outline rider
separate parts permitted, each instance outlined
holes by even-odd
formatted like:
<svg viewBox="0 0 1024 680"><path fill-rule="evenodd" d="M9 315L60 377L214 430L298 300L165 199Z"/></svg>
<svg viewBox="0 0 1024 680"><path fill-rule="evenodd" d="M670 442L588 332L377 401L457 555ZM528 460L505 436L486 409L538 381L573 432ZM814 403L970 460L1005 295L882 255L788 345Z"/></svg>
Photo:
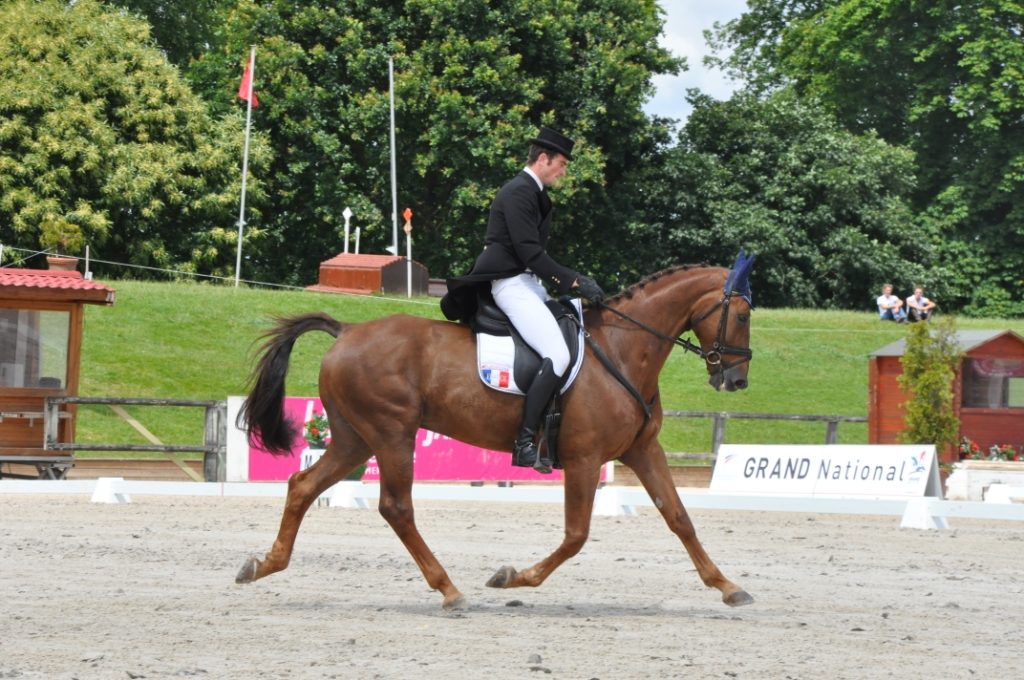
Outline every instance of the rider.
<svg viewBox="0 0 1024 680"><path fill-rule="evenodd" d="M526 168L501 188L491 204L484 247L469 275L448 280L449 293L440 302L446 318L467 321L476 309L475 286L488 282L495 303L508 317L524 341L538 353L542 360L541 367L526 392L521 429L513 445L512 465L531 467L544 474L551 473L551 460L540 457L535 440L544 410L556 391L569 364L569 352L556 321L544 303L549 297L542 283L546 282L561 294L573 291L592 303L602 301L605 294L594 280L559 264L547 254L546 249L552 218L552 203L544 189L560 181L572 157L573 140L548 127L542 127L530 144Z"/></svg>

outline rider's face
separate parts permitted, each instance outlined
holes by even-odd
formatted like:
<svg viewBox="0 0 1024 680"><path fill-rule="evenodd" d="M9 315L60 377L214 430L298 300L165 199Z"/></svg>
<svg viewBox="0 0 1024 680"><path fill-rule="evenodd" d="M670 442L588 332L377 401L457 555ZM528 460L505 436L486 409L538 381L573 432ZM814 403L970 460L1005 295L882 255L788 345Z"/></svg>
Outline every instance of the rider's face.
<svg viewBox="0 0 1024 680"><path fill-rule="evenodd" d="M536 173L538 177L545 186L554 186L565 174L569 162L567 158L561 154L553 152L551 154L545 153L541 154L537 162L532 168Z"/></svg>

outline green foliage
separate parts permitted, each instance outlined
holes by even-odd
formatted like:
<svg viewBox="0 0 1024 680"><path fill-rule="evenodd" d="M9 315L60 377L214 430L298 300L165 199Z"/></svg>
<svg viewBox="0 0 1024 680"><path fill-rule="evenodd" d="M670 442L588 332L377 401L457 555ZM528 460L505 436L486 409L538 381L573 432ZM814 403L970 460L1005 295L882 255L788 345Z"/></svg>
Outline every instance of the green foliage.
<svg viewBox="0 0 1024 680"><path fill-rule="evenodd" d="M221 111L234 104L234 91L250 44L257 44L256 90L263 105L255 112L255 126L268 134L276 154L268 176L270 203L253 222L265 231L266 239L249 251L255 277L307 285L322 260L340 251L346 205L356 213L351 225L361 227L364 252L381 252L392 240L389 153L388 56L394 55L399 212L409 205L414 212L414 254L436 277L465 271L479 251L489 203L498 187L525 164L527 142L541 123L556 125L579 142L570 178L558 191L556 228L573 233L580 247L567 244L556 254L582 270L614 269L629 238L617 207L622 176L665 135L665 125L648 122L639 106L652 91L651 75L675 71L682 65L656 44L662 22L654 1L616 0L600 3L566 0L493 3L416 0L395 4L363 0L299 2L282 1L239 4L225 27L225 49L207 53L189 69L189 78Z"/></svg>
<svg viewBox="0 0 1024 680"><path fill-rule="evenodd" d="M168 60L180 68L184 68L219 41L222 14L235 4L235 0L107 0L107 4L123 8L145 18L150 25L152 37L164 52Z"/></svg>
<svg viewBox="0 0 1024 680"><path fill-rule="evenodd" d="M760 93L790 83L800 95L820 101L846 128L859 133L874 130L884 141L911 149L916 157L914 205L930 232L961 242L962 248L937 248L943 259L934 284L945 284L944 306L981 315L1004 311L1018 315L1024 313L1024 120L1024 6L1018 0L968 0L964 2L909 2L898 0L822 0L803 2L784 0L750 0L748 13L717 31L717 46L736 49L724 62L745 77ZM961 275L960 249L970 252L966 276Z"/></svg>
<svg viewBox="0 0 1024 680"><path fill-rule="evenodd" d="M901 360L903 371L898 379L901 388L911 396L905 404L905 428L900 434L901 440L907 443L933 443L939 450L956 445L959 438L959 422L953 407L953 380L963 354L956 340L956 323L954 317L944 316L933 322L912 324L907 336L905 352Z"/></svg>
<svg viewBox="0 0 1024 680"><path fill-rule="evenodd" d="M235 250L233 219L238 193L237 165L243 136L238 115L216 121L161 53L151 45L146 24L92 0L76 2L14 0L0 6L0 243L76 251L88 243L95 258L228 274ZM249 190L257 200L262 188L254 181ZM257 142L254 157L257 167L264 154Z"/></svg>
<svg viewBox="0 0 1024 680"><path fill-rule="evenodd" d="M747 92L722 103L700 95L690 97L694 107L677 146L667 151L660 176L649 178L647 213L667 216L652 231L662 238L661 255L665 264L680 260L721 262L743 247L759 254L753 277L758 304L848 308L867 308L881 282L892 280L903 290L924 279L931 256L930 240L911 215L906 199L913 185L912 156L905 150L890 146L873 134L855 135L843 129L814 102L800 101L787 89L760 100Z"/></svg>

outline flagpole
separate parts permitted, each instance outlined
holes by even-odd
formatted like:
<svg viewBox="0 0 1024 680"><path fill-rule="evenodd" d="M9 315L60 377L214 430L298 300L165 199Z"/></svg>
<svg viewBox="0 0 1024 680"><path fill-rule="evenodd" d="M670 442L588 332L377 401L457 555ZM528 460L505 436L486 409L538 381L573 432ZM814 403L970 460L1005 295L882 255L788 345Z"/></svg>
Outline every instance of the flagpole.
<svg viewBox="0 0 1024 680"><path fill-rule="evenodd" d="M391 157L390 161L392 196L393 245L393 255L398 256L398 224L397 201L397 181L395 147L395 117L394 94L394 74L393 57L389 57L389 81L390 103L390 137Z"/></svg>
<svg viewBox="0 0 1024 680"><path fill-rule="evenodd" d="M249 75L248 85L246 123L241 184L241 195L238 222L238 230L236 254L235 287L239 287L242 252L244 220L247 179L247 172L253 99L253 86L255 75L255 45L252 44L248 69Z"/></svg>

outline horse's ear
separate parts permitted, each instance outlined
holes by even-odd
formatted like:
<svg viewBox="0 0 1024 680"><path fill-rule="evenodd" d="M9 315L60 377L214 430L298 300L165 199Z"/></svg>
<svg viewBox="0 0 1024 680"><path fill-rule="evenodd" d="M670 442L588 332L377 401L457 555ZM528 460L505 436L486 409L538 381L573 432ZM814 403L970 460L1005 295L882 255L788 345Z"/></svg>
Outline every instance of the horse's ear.
<svg viewBox="0 0 1024 680"><path fill-rule="evenodd" d="M737 294L744 298L748 303L752 305L752 296L750 286L749 278L756 255L752 254L748 255L741 249L737 256L733 266L730 271L725 286L725 292L727 295L733 293Z"/></svg>

